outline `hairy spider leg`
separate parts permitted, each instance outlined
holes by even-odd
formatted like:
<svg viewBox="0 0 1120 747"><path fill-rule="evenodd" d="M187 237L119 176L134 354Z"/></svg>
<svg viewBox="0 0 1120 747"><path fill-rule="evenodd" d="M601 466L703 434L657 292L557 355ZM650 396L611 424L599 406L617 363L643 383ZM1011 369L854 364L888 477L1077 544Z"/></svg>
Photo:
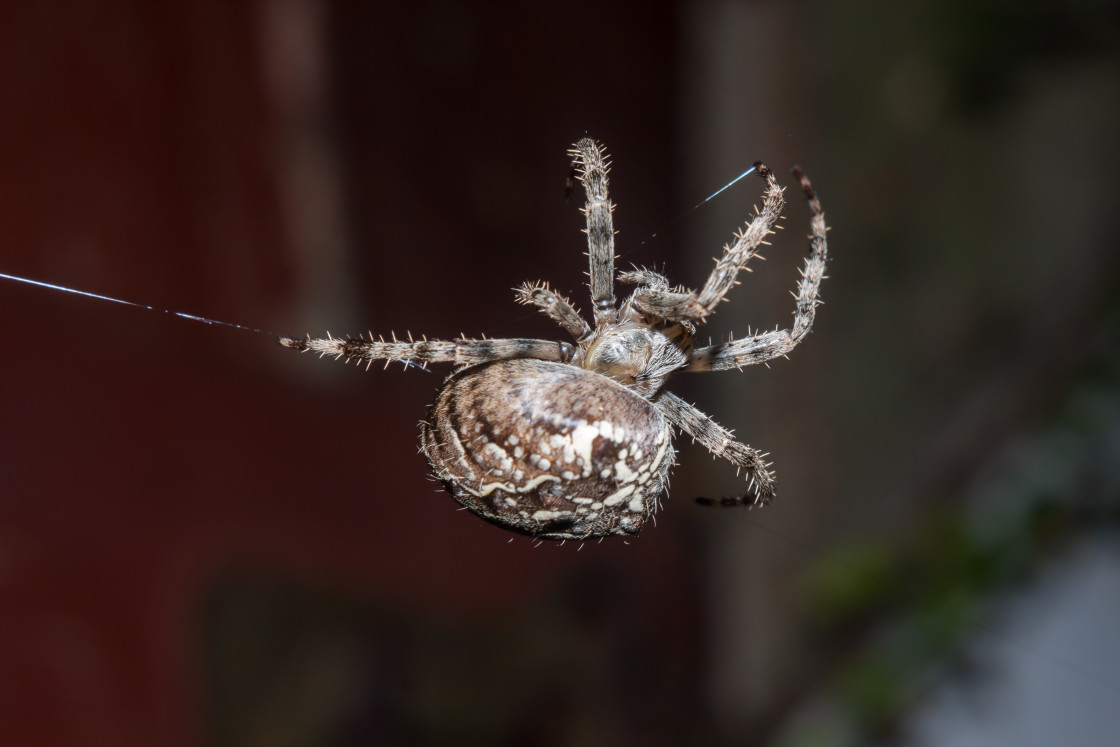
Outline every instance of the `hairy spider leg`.
<svg viewBox="0 0 1120 747"><path fill-rule="evenodd" d="M492 361L523 358L560 362L568 362L574 354L573 345L564 342L530 339L476 339L400 341L395 339L389 341L347 337L336 338L329 335L325 338L300 338L279 337L277 341L283 346L298 350L341 359L373 362L378 360L428 363L448 362L460 366L468 366Z"/></svg>
<svg viewBox="0 0 1120 747"><path fill-rule="evenodd" d="M827 265L827 226L820 202L809 180L796 166L793 170L807 199L811 213L809 243L809 250L797 289L794 322L791 329L774 330L712 346L697 348L692 355L686 370L693 371L722 370L760 363L786 355L809 334L815 319L816 307L822 303L819 292Z"/></svg>
<svg viewBox="0 0 1120 747"><path fill-rule="evenodd" d="M736 466L737 470L746 470L750 500L736 499L735 505L748 504L752 506L763 506L776 496L776 482L764 458L766 454L736 440L731 432L721 426L701 411L678 396L666 390L661 392L654 401L655 406L673 425L697 441L715 456L726 459Z"/></svg>
<svg viewBox="0 0 1120 747"><path fill-rule="evenodd" d="M591 333L591 328L570 301L552 289L548 283L542 281L535 283L525 283L515 290L517 303L534 306L568 332L575 340L579 341Z"/></svg>
<svg viewBox="0 0 1120 747"><path fill-rule="evenodd" d="M614 291L614 232L612 215L614 207L609 198L608 185L609 161L600 144L589 138L583 138L569 151L578 178L583 184L586 194L586 205L583 211L586 217L590 267L590 291L596 323L603 321L613 321L617 318L616 299Z"/></svg>
<svg viewBox="0 0 1120 747"><path fill-rule="evenodd" d="M772 171L757 161L754 167L767 184L762 211L740 231L735 234L733 243L724 246L723 254L700 291L662 287L639 288L632 297L632 305L643 313L668 320L703 323L735 284L738 275L757 254L759 246L766 243L765 238L771 234L784 206L783 189L777 182Z"/></svg>

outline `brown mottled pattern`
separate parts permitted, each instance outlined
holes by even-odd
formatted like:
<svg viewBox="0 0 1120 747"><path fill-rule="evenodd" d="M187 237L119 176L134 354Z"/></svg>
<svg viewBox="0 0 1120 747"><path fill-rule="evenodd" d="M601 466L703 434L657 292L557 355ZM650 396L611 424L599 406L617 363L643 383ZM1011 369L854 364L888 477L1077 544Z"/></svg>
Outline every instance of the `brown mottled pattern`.
<svg viewBox="0 0 1120 747"><path fill-rule="evenodd" d="M530 360L513 360L486 364L460 372L442 389L422 426L422 447L436 474L460 503L484 519L521 533L552 539L636 533L655 510L673 460L669 425L651 402L599 374L562 364ZM634 489L609 505L601 505L630 486ZM597 431L582 451L579 439ZM590 465L583 460L590 453Z"/></svg>

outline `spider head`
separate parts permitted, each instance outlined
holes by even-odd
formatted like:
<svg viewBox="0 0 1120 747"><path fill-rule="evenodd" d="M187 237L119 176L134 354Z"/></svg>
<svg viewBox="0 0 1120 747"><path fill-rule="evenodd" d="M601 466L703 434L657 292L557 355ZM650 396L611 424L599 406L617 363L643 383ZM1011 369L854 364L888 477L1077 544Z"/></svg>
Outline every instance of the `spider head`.
<svg viewBox="0 0 1120 747"><path fill-rule="evenodd" d="M626 384L645 371L653 352L654 347L648 327L634 322L629 322L613 326L594 338L588 347L584 367Z"/></svg>
<svg viewBox="0 0 1120 747"><path fill-rule="evenodd" d="M647 397L653 396L661 387L671 372L685 365L692 350L693 324L686 322L650 321L637 314L625 313L621 316L625 321L604 324L594 333L586 346L582 364L584 368L608 377Z"/></svg>

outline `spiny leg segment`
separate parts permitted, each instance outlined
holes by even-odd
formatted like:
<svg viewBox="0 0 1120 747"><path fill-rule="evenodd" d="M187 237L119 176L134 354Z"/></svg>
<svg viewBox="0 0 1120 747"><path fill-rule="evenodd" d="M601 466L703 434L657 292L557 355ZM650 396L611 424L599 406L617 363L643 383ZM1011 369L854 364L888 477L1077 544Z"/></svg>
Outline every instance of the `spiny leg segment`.
<svg viewBox="0 0 1120 747"><path fill-rule="evenodd" d="M582 138L569 152L573 159L573 168L586 193L587 201L582 211L586 217L590 266L590 288L595 320L614 321L617 315L614 288L614 250L613 205L609 199L608 188L609 163L601 145L590 138Z"/></svg>
<svg viewBox="0 0 1120 747"><path fill-rule="evenodd" d="M582 339L591 333L590 327L568 299L553 290L546 281L536 283L526 283L515 290L517 303L535 306L543 313L562 327L577 341Z"/></svg>
<svg viewBox="0 0 1120 747"><path fill-rule="evenodd" d="M744 229L736 233L734 242L724 247L724 253L716 262L716 266L700 291L674 290L663 287L639 288L632 298L633 305L643 313L663 319L703 323L735 284L737 276L757 253L759 246L766 243L766 236L771 235L784 207L783 188L778 184L772 171L760 162L756 162L755 167L758 173L768 183L762 209Z"/></svg>
<svg viewBox="0 0 1120 747"><path fill-rule="evenodd" d="M721 426L694 406L669 391L663 390L654 401L655 406L673 425L697 441L714 455L728 460L739 469L746 470L748 477L748 488L751 495L725 502L726 504L759 506L764 505L776 496L776 483L762 452L736 440L731 432Z"/></svg>
<svg viewBox="0 0 1120 747"><path fill-rule="evenodd" d="M399 341L394 338L389 341L358 338L334 338L329 335L325 338L311 338L303 339L283 337L278 338L279 344L292 349L350 360L367 361L367 367L374 361L385 360L387 365L393 361L427 363L449 362L461 367L499 360L523 358L560 362L569 362L574 354L574 347L570 343L530 339L500 339L418 340Z"/></svg>
<svg viewBox="0 0 1120 747"><path fill-rule="evenodd" d="M772 331L716 345L694 349L687 367L688 371L706 371L738 368L763 362L788 354L810 331L814 321L816 308L820 303L819 290L827 264L827 228L820 202L809 180L798 167L792 171L798 179L802 190L807 198L811 213L809 242L810 248L795 296L797 300L793 328Z"/></svg>
<svg viewBox="0 0 1120 747"><path fill-rule="evenodd" d="M662 274L647 268L636 268L631 271L624 271L619 273L618 278L620 282L638 286L645 286L659 290L666 290L670 288L669 279Z"/></svg>

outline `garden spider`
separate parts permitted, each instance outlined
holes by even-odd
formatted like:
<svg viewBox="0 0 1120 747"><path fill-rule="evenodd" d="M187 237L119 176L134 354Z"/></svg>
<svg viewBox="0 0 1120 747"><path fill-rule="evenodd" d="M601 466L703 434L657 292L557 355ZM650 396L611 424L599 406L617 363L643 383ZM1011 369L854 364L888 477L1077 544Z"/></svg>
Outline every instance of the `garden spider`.
<svg viewBox="0 0 1120 747"><path fill-rule="evenodd" d="M740 368L788 354L811 330L827 257L824 213L807 177L794 168L811 210L810 249L798 288L793 327L704 347L694 347L694 334L736 282L736 277L772 232L784 206L783 191L771 171L760 163L754 165L766 184L763 207L727 247L700 291L670 286L665 276L643 268L618 274L618 280L638 287L619 307L615 295L613 207L608 195L608 164L601 144L585 137L571 148L574 171L585 191L594 328L585 321L569 301L541 282L516 289L518 302L536 307L570 334L575 343L527 339L391 340L354 338L278 339L285 347L348 359L452 363L459 367L444 383L421 425L421 447L436 476L457 501L483 519L513 531L549 540L582 539L636 534L657 509L674 461L673 426L747 473L748 493L719 504L763 505L775 496L775 480L763 453L734 439L732 433L663 387L669 375L677 370L704 371Z"/></svg>

